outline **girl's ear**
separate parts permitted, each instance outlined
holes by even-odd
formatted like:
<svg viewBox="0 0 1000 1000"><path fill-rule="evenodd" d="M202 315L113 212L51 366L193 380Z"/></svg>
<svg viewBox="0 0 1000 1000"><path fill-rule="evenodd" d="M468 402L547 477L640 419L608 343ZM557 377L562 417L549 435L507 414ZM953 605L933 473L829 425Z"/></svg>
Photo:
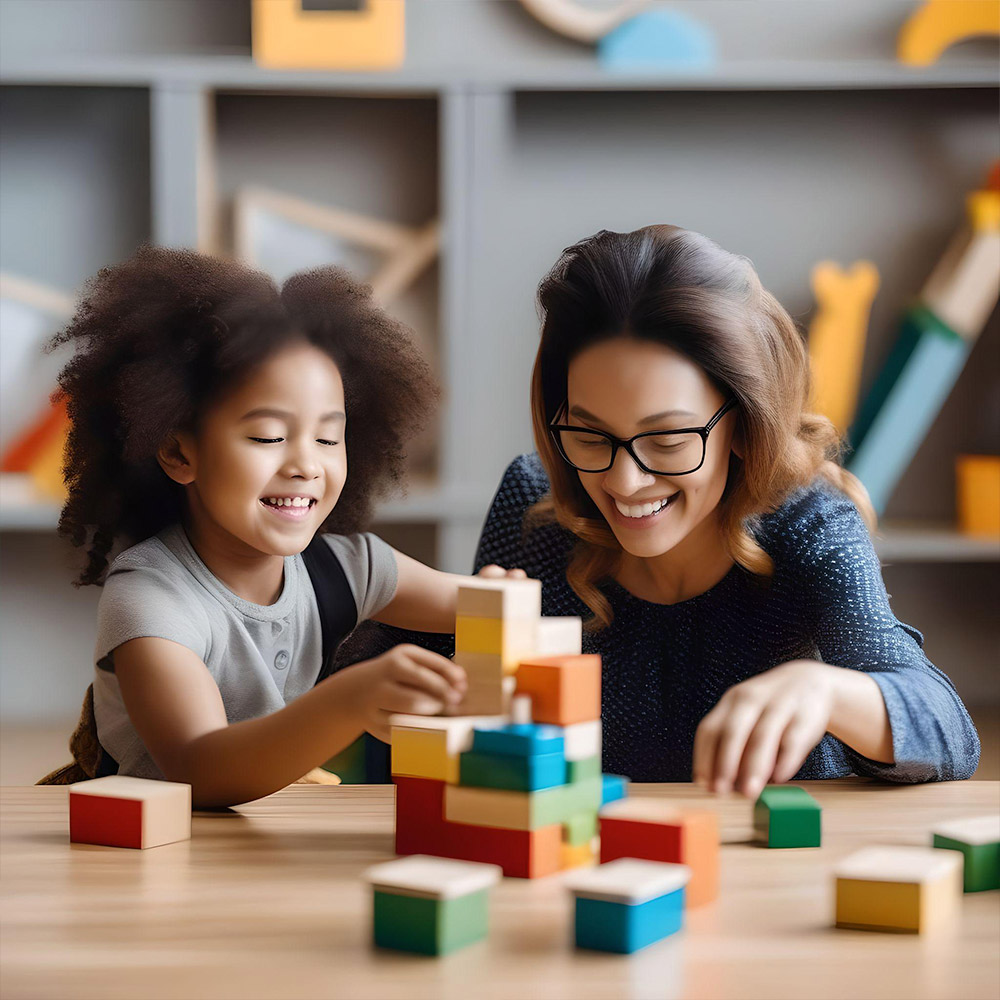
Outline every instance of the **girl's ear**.
<svg viewBox="0 0 1000 1000"><path fill-rule="evenodd" d="M175 433L168 436L161 445L157 452L157 460L164 472L173 480L181 485L188 485L194 482L195 476L193 441L186 435Z"/></svg>
<svg viewBox="0 0 1000 1000"><path fill-rule="evenodd" d="M737 426L733 434L731 445L731 450L734 455L742 461L745 456L745 445L742 426L738 421Z"/></svg>

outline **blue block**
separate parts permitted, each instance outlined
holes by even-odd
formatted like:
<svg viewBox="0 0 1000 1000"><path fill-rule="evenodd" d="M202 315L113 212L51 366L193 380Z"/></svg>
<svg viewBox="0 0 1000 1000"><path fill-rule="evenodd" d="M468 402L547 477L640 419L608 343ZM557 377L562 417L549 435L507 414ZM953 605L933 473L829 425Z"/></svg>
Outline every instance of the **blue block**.
<svg viewBox="0 0 1000 1000"><path fill-rule="evenodd" d="M598 59L604 67L613 70L659 70L702 69L710 67L715 61L715 42L712 33L706 26L676 11L655 9L641 12L612 30L597 43Z"/></svg>
<svg viewBox="0 0 1000 1000"><path fill-rule="evenodd" d="M463 786L482 787L522 791L534 791L566 784L567 778L567 763L562 753L521 755L484 753L477 751L461 753L459 760L460 768L459 783Z"/></svg>
<svg viewBox="0 0 1000 1000"><path fill-rule="evenodd" d="M619 799L625 798L627 794L627 787L629 783L629 779L623 776L608 774L602 774L602 806Z"/></svg>
<svg viewBox="0 0 1000 1000"><path fill-rule="evenodd" d="M527 723L525 724L510 724L499 729L475 730L473 734L473 751L484 753L512 755L564 754L564 739L560 727L542 724Z"/></svg>
<svg viewBox="0 0 1000 1000"><path fill-rule="evenodd" d="M575 938L577 947L587 949L629 954L641 949L680 930L683 922L684 892L683 887L671 893L637 904L577 897L575 903Z"/></svg>

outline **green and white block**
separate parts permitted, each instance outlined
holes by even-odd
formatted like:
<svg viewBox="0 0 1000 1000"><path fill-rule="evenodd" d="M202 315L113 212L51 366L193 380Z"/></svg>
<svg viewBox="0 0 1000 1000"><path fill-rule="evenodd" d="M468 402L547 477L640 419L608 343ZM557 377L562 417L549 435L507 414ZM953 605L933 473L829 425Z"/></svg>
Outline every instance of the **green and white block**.
<svg viewBox="0 0 1000 1000"><path fill-rule="evenodd" d="M943 823L932 830L933 838L932 847L959 851L964 857L963 889L966 893L1000 889L1000 815L994 814Z"/></svg>
<svg viewBox="0 0 1000 1000"><path fill-rule="evenodd" d="M374 889L373 924L375 946L428 955L445 955L487 937L489 889L501 879L502 871L498 866L418 855L376 865L363 875Z"/></svg>

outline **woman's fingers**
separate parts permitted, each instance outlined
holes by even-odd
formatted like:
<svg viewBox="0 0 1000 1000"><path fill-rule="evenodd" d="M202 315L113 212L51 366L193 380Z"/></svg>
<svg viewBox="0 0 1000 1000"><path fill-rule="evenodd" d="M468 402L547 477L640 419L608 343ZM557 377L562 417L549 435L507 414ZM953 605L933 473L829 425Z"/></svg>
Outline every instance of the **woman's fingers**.
<svg viewBox="0 0 1000 1000"><path fill-rule="evenodd" d="M781 740L793 716L793 706L773 702L761 714L747 741L739 767L736 785L738 791L748 797L755 799L773 774Z"/></svg>
<svg viewBox="0 0 1000 1000"><path fill-rule="evenodd" d="M714 765L716 750L725 717L725 709L718 705L703 718L696 731L693 750L692 780L710 789L714 776Z"/></svg>
<svg viewBox="0 0 1000 1000"><path fill-rule="evenodd" d="M761 714L762 706L754 702L745 701L736 703L729 712L719 738L716 749L711 790L720 793L728 793L732 788L747 741Z"/></svg>
<svg viewBox="0 0 1000 1000"><path fill-rule="evenodd" d="M781 739L773 772L773 780L778 783L789 781L799 770L809 753L822 737L822 731L817 736L816 725L810 720L798 717L786 729Z"/></svg>

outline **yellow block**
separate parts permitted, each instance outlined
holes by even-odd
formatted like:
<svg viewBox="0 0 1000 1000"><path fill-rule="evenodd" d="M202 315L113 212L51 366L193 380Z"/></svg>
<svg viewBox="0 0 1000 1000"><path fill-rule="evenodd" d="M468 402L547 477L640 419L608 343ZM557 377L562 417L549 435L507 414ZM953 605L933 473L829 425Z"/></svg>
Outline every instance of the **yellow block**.
<svg viewBox="0 0 1000 1000"><path fill-rule="evenodd" d="M262 66L285 69L316 69L354 71L394 69L402 65L405 54L405 0L366 0L359 10L304 10L302 0L253 0L252 17L252 44L254 60Z"/></svg>
<svg viewBox="0 0 1000 1000"><path fill-rule="evenodd" d="M838 879L836 885L836 925L843 928L884 930L903 933L910 932L915 933L920 930L921 900L921 885L917 883L885 882L858 880Z"/></svg>
<svg viewBox="0 0 1000 1000"><path fill-rule="evenodd" d="M574 846L562 842L560 847L561 855L561 868L565 870L589 865L595 863L596 857L593 845L586 843Z"/></svg>
<svg viewBox="0 0 1000 1000"><path fill-rule="evenodd" d="M537 630L537 619L508 619L466 616L456 616L456 660L461 662L462 653L500 655L504 673L514 673L520 660L534 654Z"/></svg>
<svg viewBox="0 0 1000 1000"><path fill-rule="evenodd" d="M970 455L961 455L956 458L956 502L959 530L966 534L1000 538L1000 456Z"/></svg>
<svg viewBox="0 0 1000 1000"><path fill-rule="evenodd" d="M973 37L1000 35L1000 0L927 0L906 22L900 32L897 43L897 55L900 61L915 66L930 66L952 45Z"/></svg>
<svg viewBox="0 0 1000 1000"><path fill-rule="evenodd" d="M447 730L413 729L393 727L391 733L391 770L394 775L427 778L458 784L459 776L459 754L448 752L448 734Z"/></svg>
<svg viewBox="0 0 1000 1000"><path fill-rule="evenodd" d="M833 262L822 262L813 267L812 285L817 304L817 312L810 326L808 342L813 384L812 408L830 419L842 436L855 416L867 332L872 302L879 286L879 274L874 264L868 261L857 261L846 271Z"/></svg>

